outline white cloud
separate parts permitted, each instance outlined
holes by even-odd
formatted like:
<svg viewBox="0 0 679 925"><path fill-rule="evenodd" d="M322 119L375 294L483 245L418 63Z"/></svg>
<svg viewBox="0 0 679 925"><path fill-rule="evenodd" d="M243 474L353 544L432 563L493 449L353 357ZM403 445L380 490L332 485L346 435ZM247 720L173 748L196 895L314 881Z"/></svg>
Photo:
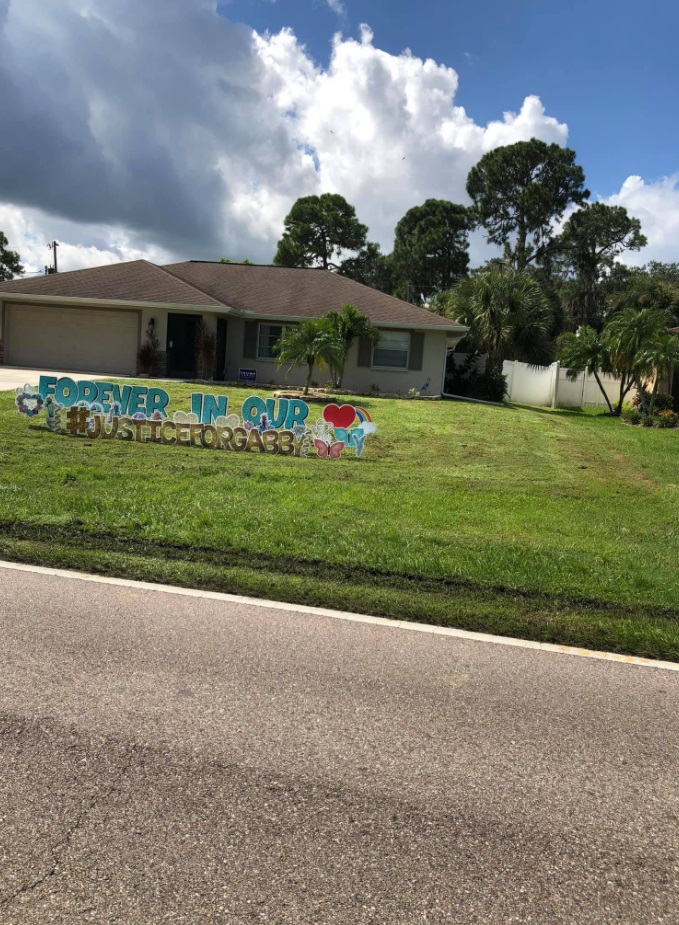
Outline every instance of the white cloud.
<svg viewBox="0 0 679 925"><path fill-rule="evenodd" d="M346 14L346 9L342 0L326 0L328 6L334 13L343 18Z"/></svg>
<svg viewBox="0 0 679 925"><path fill-rule="evenodd" d="M266 94L275 102L282 117L287 114L294 135L315 151L320 166L298 195L325 191L340 192L356 206L360 218L369 224L371 237L390 249L395 224L408 208L432 197L466 201L465 185L467 173L480 156L492 147L535 136L562 143L567 139L567 127L547 116L538 98L527 97L518 114L505 113L502 120L480 127L453 101L458 87L458 74L451 68L404 53L395 57L375 47L371 30L362 25L359 41L336 35L328 69L317 68L289 29L272 36L256 36L256 49L266 68ZM272 217L260 211L261 225L275 224Z"/></svg>
<svg viewBox="0 0 679 925"><path fill-rule="evenodd" d="M172 253L151 244L145 247L135 246L131 235L124 229L107 226L83 225L48 216L38 210L0 204L0 226L9 240L11 249L19 249L26 274L44 273L44 266L52 264L53 259L46 243L55 239L59 242L58 255L58 265L60 272L144 258L157 263L169 262L172 258Z"/></svg>
<svg viewBox="0 0 679 925"><path fill-rule="evenodd" d="M629 213L640 220L643 232L648 240L648 246L639 252L627 254L624 262L640 265L652 259L668 262L679 262L679 174L647 184L640 176L631 176L623 183L620 192L604 200L611 205L619 205L625 207Z"/></svg>
<svg viewBox="0 0 679 925"><path fill-rule="evenodd" d="M372 238L390 250L395 224L407 209L431 196L466 202L465 183L469 168L491 148L534 136L564 144L568 127L547 114L537 96L527 97L519 109L485 125L476 124L455 101L459 77L452 68L405 52L395 56L376 48L371 28L362 25L357 39L335 36L328 68L319 67L290 30L263 36L217 15L211 0L71 0L0 0L0 78L7 89L0 97L0 225L30 268L40 269L48 259L46 240L61 240L60 269L143 256L153 259L218 258L270 261L287 212L298 196L336 190L355 205ZM650 188L645 186L648 208L664 216L663 193L651 203ZM485 247L478 236L473 239L472 259L482 259ZM620 196L639 195L624 186ZM666 233L659 222L658 241Z"/></svg>

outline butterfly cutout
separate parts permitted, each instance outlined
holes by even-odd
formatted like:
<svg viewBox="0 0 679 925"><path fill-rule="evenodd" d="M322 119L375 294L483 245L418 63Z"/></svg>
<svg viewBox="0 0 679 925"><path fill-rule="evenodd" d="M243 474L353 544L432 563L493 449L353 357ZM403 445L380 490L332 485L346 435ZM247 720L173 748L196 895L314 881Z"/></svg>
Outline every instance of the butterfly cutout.
<svg viewBox="0 0 679 925"><path fill-rule="evenodd" d="M337 439L343 441L346 446L355 448L357 458L361 456L364 447L366 434L360 426L349 430L342 428L335 428L334 432Z"/></svg>
<svg viewBox="0 0 679 925"><path fill-rule="evenodd" d="M338 441L331 445L329 445L323 441L316 439L315 438L314 443L319 457L323 458L336 459L340 458L341 453L345 446L344 442Z"/></svg>

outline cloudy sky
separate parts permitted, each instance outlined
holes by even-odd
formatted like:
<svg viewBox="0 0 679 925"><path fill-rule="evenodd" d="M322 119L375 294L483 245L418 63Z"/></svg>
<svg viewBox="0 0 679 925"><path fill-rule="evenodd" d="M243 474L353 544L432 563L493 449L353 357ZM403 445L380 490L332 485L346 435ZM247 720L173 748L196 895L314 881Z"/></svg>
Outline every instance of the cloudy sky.
<svg viewBox="0 0 679 925"><path fill-rule="evenodd" d="M31 272L41 269L50 258L44 244L54 238L61 242L60 270L141 257L157 261L189 258L270 261L287 211L298 196L330 191L343 193L387 252L391 247L394 225L407 209L431 196L466 203L464 188L468 169L490 148L534 136L575 147L594 197L625 206L641 220L650 245L634 260L679 260L679 127L674 115L679 78L675 40L679 30L678 4L647 0L642 18L630 0L569 0L569 4L537 0L309 0L70 0L0 0L0 226ZM472 262L484 259L486 248L478 235L472 245Z"/></svg>

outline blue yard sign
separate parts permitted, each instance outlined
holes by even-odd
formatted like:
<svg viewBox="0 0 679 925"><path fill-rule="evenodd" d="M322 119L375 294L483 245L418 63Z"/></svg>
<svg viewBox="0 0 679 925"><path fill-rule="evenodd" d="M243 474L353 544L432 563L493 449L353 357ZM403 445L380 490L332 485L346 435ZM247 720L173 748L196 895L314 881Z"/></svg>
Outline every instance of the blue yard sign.
<svg viewBox="0 0 679 925"><path fill-rule="evenodd" d="M362 458L366 438L377 430L368 411L362 406L329 404L323 407L320 418L312 421L310 406L301 398L263 398L252 394L243 401L239 414L230 408L228 395L218 395L196 392L190 395L190 410L169 411L170 397L166 390L153 386L120 384L103 380L93 381L43 375L37 389L28 384L16 390L15 403L18 412L30 419L45 413L47 428L53 432L85 437L176 446L199 446L216 450L253 451L284 456L306 457L311 453L321 459L338 460L346 453ZM255 376L255 370L240 370L240 374L250 372Z"/></svg>

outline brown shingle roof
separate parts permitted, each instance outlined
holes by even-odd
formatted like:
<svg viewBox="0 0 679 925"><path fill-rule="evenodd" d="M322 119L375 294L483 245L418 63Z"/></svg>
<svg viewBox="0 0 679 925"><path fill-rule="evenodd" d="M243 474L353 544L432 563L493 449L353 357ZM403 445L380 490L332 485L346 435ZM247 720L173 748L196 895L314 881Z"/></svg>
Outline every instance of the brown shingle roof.
<svg viewBox="0 0 679 925"><path fill-rule="evenodd" d="M0 295L11 293L50 297L191 305L220 308L228 306L238 311L258 316L269 316L317 318L348 303L353 304L373 322L399 326L425 328L431 326L459 331L461 327L435 314L329 271L191 261L160 267L142 260L16 280L0 283Z"/></svg>
<svg viewBox="0 0 679 925"><path fill-rule="evenodd" d="M190 283L237 310L260 315L319 318L329 311L339 311L344 304L351 303L372 321L412 327L442 326L459 329L460 325L455 325L440 316L334 273L320 269L305 269L189 261L162 267L168 272Z"/></svg>
<svg viewBox="0 0 679 925"><path fill-rule="evenodd" d="M11 280L0 284L0 295L4 292L35 295L137 302L156 302L182 305L221 306L220 302L179 278L144 260L135 261L29 278Z"/></svg>

